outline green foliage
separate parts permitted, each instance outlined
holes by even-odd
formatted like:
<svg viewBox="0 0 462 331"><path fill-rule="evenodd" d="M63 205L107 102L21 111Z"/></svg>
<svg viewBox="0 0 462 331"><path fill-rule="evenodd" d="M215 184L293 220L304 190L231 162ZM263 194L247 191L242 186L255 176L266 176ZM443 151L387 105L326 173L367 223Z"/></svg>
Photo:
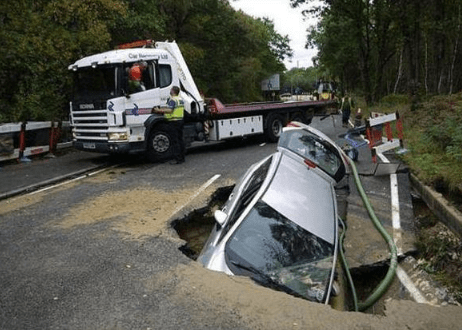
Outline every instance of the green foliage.
<svg viewBox="0 0 462 331"><path fill-rule="evenodd" d="M311 67L307 68L293 68L290 70L285 72L282 78L282 84L285 88L293 90L298 87L302 88L303 90L308 92L312 91L315 87L316 81L317 83L318 74L315 68Z"/></svg>
<svg viewBox="0 0 462 331"><path fill-rule="evenodd" d="M118 44L142 39L167 40L176 40L183 52L197 85L206 95L220 98L225 102L257 100L261 98L260 81L273 74L284 71L283 59L291 56L288 37L279 35L274 29L274 24L268 19L255 19L233 9L226 0L182 0L178 1L162 0L17 0L0 4L0 93L0 121L53 120L67 118L72 81L67 67L79 58L111 49Z"/></svg>
<svg viewBox="0 0 462 331"><path fill-rule="evenodd" d="M461 55L462 37L462 5L461 1L445 0L427 0L423 1L393 0L359 1L353 0L289 0L294 7L304 4L309 4L309 13L315 15L320 19L318 24L309 29L307 44L310 47L317 47L319 51L316 65L320 71L340 80L346 89L358 91L364 96L368 105L374 104L384 95L395 93L409 94L413 103L413 107L417 108L421 99L427 95L446 93L451 94L462 89L462 59Z"/></svg>
<svg viewBox="0 0 462 331"><path fill-rule="evenodd" d="M408 163L413 172L417 174L421 180L431 185L437 181L441 180L446 183L450 190L460 190L462 184L462 93L450 96L438 96L431 98L426 102L422 103L421 107L412 112L409 105L399 105L400 113L404 122L404 140L406 145L410 152L404 156L404 160Z"/></svg>
<svg viewBox="0 0 462 331"><path fill-rule="evenodd" d="M127 8L127 14L122 16L118 16L116 23L112 27L111 31L112 37L112 44L115 45L131 42L137 40L151 39L156 40L166 37L167 23L168 18L165 14L161 14L159 6L159 0L141 0L133 1L125 0Z"/></svg>
<svg viewBox="0 0 462 331"><path fill-rule="evenodd" d="M182 15L181 25L171 27L172 31L177 31L175 38L181 47L186 48L185 59L199 88L207 96L216 97L227 103L234 102L255 101L261 99L260 81L275 73L281 72L285 69L282 60L291 55L291 50L288 44L288 38L282 36L275 32L273 23L266 19L255 19L241 12L236 12L226 1L214 0L203 0L198 2Z"/></svg>
<svg viewBox="0 0 462 331"><path fill-rule="evenodd" d="M409 97L408 95L400 94L392 94L385 96L380 100L380 104L383 106L392 107L401 105L405 105L409 103Z"/></svg>
<svg viewBox="0 0 462 331"><path fill-rule="evenodd" d="M111 38L109 30L118 16L124 15L125 7L119 0L77 1L68 0L36 1L20 0L12 2L3 2L0 6L0 40L2 44L0 51L0 104L3 121L44 120L52 120L66 118L67 102L71 88L71 81L66 67L78 57L107 49Z"/></svg>

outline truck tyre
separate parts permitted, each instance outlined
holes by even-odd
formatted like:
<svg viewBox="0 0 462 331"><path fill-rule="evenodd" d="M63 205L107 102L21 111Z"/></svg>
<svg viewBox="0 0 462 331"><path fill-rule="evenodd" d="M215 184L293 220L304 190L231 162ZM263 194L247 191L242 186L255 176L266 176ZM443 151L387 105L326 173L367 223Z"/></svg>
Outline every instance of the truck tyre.
<svg viewBox="0 0 462 331"><path fill-rule="evenodd" d="M268 119L266 125L266 133L267 139L271 142L277 142L282 132L282 129L284 125L284 121L282 117L278 114L273 114L268 117Z"/></svg>
<svg viewBox="0 0 462 331"><path fill-rule="evenodd" d="M147 142L147 157L150 162L163 161L168 159L173 155L172 150L172 140L170 130L166 124L161 124L152 129Z"/></svg>
<svg viewBox="0 0 462 331"><path fill-rule="evenodd" d="M309 123L310 125L314 116L315 111L312 109L308 109L305 113L305 124L309 125Z"/></svg>
<svg viewBox="0 0 462 331"><path fill-rule="evenodd" d="M306 123L305 119L302 113L298 112L294 114L291 117L291 121L294 121L302 123Z"/></svg>

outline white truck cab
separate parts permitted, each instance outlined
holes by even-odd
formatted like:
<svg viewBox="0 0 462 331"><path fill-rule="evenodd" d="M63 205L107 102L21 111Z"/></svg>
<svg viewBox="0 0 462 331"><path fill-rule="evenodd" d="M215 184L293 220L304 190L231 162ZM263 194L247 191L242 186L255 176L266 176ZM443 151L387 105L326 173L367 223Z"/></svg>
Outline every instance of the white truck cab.
<svg viewBox="0 0 462 331"><path fill-rule="evenodd" d="M75 82L74 96L70 106L71 123L73 127L74 145L77 149L111 153L144 151L150 149L146 144L149 138L150 130L154 124L163 120L161 115L152 114L152 108L165 105L170 95L171 86L181 86L181 96L185 103L185 111L192 116L199 116L204 113L204 102L201 97L178 47L175 42L161 42L155 44L154 48L119 49L86 57L69 66L69 70L75 71L74 78ZM134 64L142 62L148 65L143 72L141 84L142 90L131 90L129 82L129 70ZM161 146L161 150L168 146Z"/></svg>

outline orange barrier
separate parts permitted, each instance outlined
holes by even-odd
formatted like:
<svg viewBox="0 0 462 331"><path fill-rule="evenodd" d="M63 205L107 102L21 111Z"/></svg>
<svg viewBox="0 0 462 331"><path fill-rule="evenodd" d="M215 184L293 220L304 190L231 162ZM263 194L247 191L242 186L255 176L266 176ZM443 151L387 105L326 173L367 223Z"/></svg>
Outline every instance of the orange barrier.
<svg viewBox="0 0 462 331"><path fill-rule="evenodd" d="M369 141L369 146L371 151L373 163L377 163L377 153L383 153L389 150L399 147L404 148L403 141L404 138L402 120L397 112L389 114L377 114L373 117L369 119L366 119L366 136ZM393 137L393 131L391 126L391 122L396 122L396 130L398 135L398 139ZM385 128L385 132L386 138L383 137L383 128Z"/></svg>

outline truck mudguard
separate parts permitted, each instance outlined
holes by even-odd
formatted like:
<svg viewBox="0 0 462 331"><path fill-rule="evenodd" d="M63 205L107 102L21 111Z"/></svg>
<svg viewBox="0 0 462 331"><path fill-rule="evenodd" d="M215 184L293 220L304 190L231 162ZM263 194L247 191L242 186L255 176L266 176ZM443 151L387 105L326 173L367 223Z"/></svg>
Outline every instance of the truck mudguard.
<svg viewBox="0 0 462 331"><path fill-rule="evenodd" d="M148 117L146 121L144 122L145 130L145 141L147 141L147 137L148 138L152 128L159 123L161 123L166 122L165 118L161 115L156 114L152 114L152 115Z"/></svg>

